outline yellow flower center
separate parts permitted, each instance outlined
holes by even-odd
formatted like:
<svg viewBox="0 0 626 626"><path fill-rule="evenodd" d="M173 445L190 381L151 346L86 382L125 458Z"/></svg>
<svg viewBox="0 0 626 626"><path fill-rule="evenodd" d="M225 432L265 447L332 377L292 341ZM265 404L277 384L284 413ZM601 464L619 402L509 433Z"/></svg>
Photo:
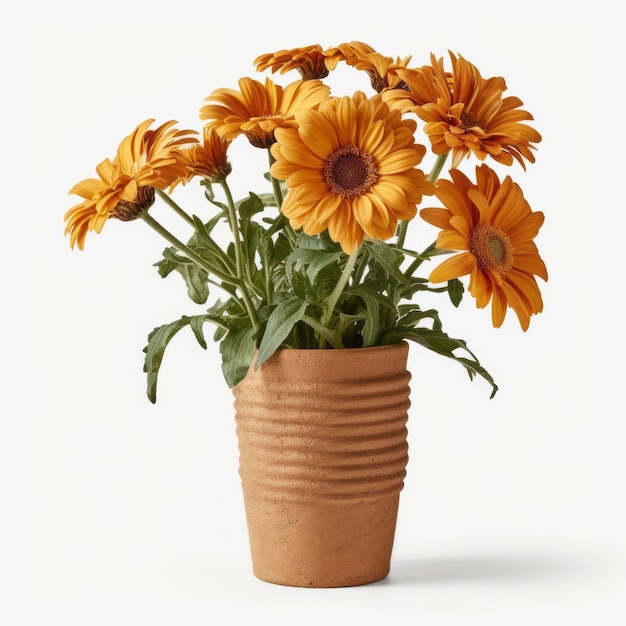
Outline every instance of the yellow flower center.
<svg viewBox="0 0 626 626"><path fill-rule="evenodd" d="M359 196L369 191L378 178L376 164L372 155L353 145L342 147L331 155L324 166L323 175L330 190L334 193L345 198L351 198Z"/></svg>
<svg viewBox="0 0 626 626"><path fill-rule="evenodd" d="M478 224L472 230L470 237L470 251L475 257L479 268L484 271L496 271L500 276L504 277L506 273L513 265L513 248L510 239L506 233L491 224Z"/></svg>

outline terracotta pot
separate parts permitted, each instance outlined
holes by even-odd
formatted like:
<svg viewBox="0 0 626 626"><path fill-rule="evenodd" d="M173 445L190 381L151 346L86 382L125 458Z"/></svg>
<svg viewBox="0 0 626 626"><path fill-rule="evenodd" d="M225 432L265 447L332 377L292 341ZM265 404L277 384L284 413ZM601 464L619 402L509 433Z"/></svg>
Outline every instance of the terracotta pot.
<svg viewBox="0 0 626 626"><path fill-rule="evenodd" d="M233 388L240 456L240 472L245 505L254 575L265 581L292 586L325 587L351 586L378 581L389 573L400 493L403 487L408 457L406 420L409 403L408 344L404 342L390 346L344 350L281 350L254 372L254 363L245 379Z"/></svg>

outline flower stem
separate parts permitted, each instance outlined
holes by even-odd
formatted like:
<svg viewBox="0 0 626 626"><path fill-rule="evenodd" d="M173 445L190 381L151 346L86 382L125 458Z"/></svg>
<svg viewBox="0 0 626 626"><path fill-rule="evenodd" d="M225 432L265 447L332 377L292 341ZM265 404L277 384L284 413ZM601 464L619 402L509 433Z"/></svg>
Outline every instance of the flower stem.
<svg viewBox="0 0 626 626"><path fill-rule="evenodd" d="M295 233L288 220L282 212L280 212L269 231L270 236L281 229L286 233L291 243L295 245L296 237ZM270 174L270 176L276 205L280 211L284 199L279 180ZM270 169L275 160L275 159L268 148L268 156Z"/></svg>
<svg viewBox="0 0 626 626"><path fill-rule="evenodd" d="M273 191L275 198L277 207L280 209L281 205L282 207L283 196L279 181L270 173ZM275 161L275 159L271 153L271 152L268 148L268 158L270 170L272 165Z"/></svg>
<svg viewBox="0 0 626 626"><path fill-rule="evenodd" d="M427 178L429 182L434 183L439 176L448 157L448 153L442 155L438 155L431 171ZM397 245L400 249L404 247L408 226L408 220L404 220L399 223L397 234Z"/></svg>
<svg viewBox="0 0 626 626"><path fill-rule="evenodd" d="M369 258L367 248L363 248L363 253L360 260L357 264L353 279L353 285L358 285L360 282L367 265Z"/></svg>
<svg viewBox="0 0 626 626"><path fill-rule="evenodd" d="M325 312L322 320L322 324L325 328L329 328L336 305L351 275L359 255L360 249L358 246L349 256L343 271L339 279L327 301ZM324 348L326 344L326 338L323 334L320 340L320 348Z"/></svg>
<svg viewBox="0 0 626 626"><path fill-rule="evenodd" d="M194 220L173 200L170 196L160 189L155 188L157 195L171 208L190 225L195 228Z"/></svg>
<svg viewBox="0 0 626 626"><path fill-rule="evenodd" d="M448 153L438 156L432 169L428 177L429 182L434 183L439 176L448 157Z"/></svg>
<svg viewBox="0 0 626 626"><path fill-rule="evenodd" d="M310 326L313 330L317 332L323 337L328 340L334 349L340 349L344 347L338 334L325 327L318 320L306 315L302 317L302 321Z"/></svg>
<svg viewBox="0 0 626 626"><path fill-rule="evenodd" d="M433 242L419 255L414 259L404 272L405 276L411 277L424 260L429 257L431 252L436 248L436 244L437 243Z"/></svg>
<svg viewBox="0 0 626 626"><path fill-rule="evenodd" d="M220 184L226 196L227 202L227 216L230 228L233 235L233 242L235 251L236 269L238 279L243 279L243 265L242 254L241 237L233 198L228 185L225 179L221 179Z"/></svg>
<svg viewBox="0 0 626 626"><path fill-rule="evenodd" d="M245 307L255 329L258 328L258 321L255 308L246 290L242 280L238 277L234 277L222 272L211 265L204 259L188 246L181 241L149 214L147 210L140 214L140 218L167 241L198 266L203 269L208 273L214 275L225 283L233 286L240 290Z"/></svg>

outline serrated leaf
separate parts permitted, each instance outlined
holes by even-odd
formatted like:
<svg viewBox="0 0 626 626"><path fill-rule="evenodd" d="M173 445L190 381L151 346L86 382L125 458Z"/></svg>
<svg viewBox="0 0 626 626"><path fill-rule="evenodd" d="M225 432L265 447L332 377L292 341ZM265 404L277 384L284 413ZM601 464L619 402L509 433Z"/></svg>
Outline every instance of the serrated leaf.
<svg viewBox="0 0 626 626"><path fill-rule="evenodd" d="M494 380L487 370L483 367L468 348L464 340L452 338L440 330L432 330L428 328L398 328L388 334L390 343L404 339L409 339L423 346L436 353L452 359L463 366L472 380L477 374L485 379L492 387L492 392L490 398L494 397L498 389ZM470 355L471 358L459 356L453 352L459 349Z"/></svg>
<svg viewBox="0 0 626 626"><path fill-rule="evenodd" d="M144 371L147 375L147 396L152 403L156 403L156 395L158 376L166 348L174 336L183 328L189 324L198 342L204 350L208 347L202 331L202 326L206 321L222 325L223 323L220 317L208 314L202 314L194 316L184 316L173 322L154 328L148 337L148 342L143 350L145 354L144 363Z"/></svg>
<svg viewBox="0 0 626 626"><path fill-rule="evenodd" d="M367 249L370 254L393 280L401 284L405 284L409 281L400 268L400 259L396 251L390 246L381 241L373 240L367 240L364 245L367 245Z"/></svg>
<svg viewBox="0 0 626 626"><path fill-rule="evenodd" d="M209 294L208 273L194 264L177 265L176 269L182 276L186 284L188 297L196 304L204 304L208 298Z"/></svg>
<svg viewBox="0 0 626 626"><path fill-rule="evenodd" d="M164 353L167 346L170 341L179 331L182 328L188 324L188 320L182 318L173 322L154 329L148 336L148 343L144 350L146 355L144 361L144 371L147 375L147 396L152 403L156 403L156 392L158 375L162 362Z"/></svg>
<svg viewBox="0 0 626 626"><path fill-rule="evenodd" d="M324 231L317 235L308 235L303 232L298 233L296 240L296 248L304 250L319 250L329 252L340 252L341 250L340 245L333 241L327 231Z"/></svg>

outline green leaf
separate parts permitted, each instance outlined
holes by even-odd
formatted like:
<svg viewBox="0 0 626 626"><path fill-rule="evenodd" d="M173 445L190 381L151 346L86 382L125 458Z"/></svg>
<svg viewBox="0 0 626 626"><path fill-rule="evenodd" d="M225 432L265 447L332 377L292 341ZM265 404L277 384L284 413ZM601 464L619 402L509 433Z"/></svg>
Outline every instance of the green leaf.
<svg viewBox="0 0 626 626"><path fill-rule="evenodd" d="M240 211L243 204L248 203L253 200L255 206L257 206L257 200L261 202L263 207L276 207L276 201L275 197L273 193L263 193L255 194L257 193L250 192L249 196L235 202L235 207L238 212ZM256 213L263 210L263 208L254 210L254 213ZM249 209L245 209L246 212Z"/></svg>
<svg viewBox="0 0 626 626"><path fill-rule="evenodd" d="M365 312L365 320L363 328L361 332L363 339L363 347L373 346L377 344L380 331L380 305L377 299L369 295L364 294L365 295L360 296L366 307Z"/></svg>
<svg viewBox="0 0 626 626"><path fill-rule="evenodd" d="M255 194L251 192L248 198L245 199L240 202L237 207L239 214L242 220L249 220L254 214L262 212L264 210L265 206L261 198Z"/></svg>
<svg viewBox="0 0 626 626"><path fill-rule="evenodd" d="M432 320L432 330L437 331L441 331L442 325L440 320L438 311L434 309L421 310L417 304L410 304L408 305L401 305L399 308L399 312L401 316L398 322L398 326L409 327L415 327L422 321L426 319Z"/></svg>
<svg viewBox="0 0 626 626"><path fill-rule="evenodd" d="M319 250L329 252L341 252L341 248L340 245L333 241L327 231L323 231L322 233L312 236L308 235L303 232L298 233L296 240L296 248L300 249L315 250Z"/></svg>
<svg viewBox="0 0 626 626"><path fill-rule="evenodd" d="M381 241L375 240L366 240L365 244L371 256L385 271L385 272L399 284L405 284L409 281L400 268L401 256L389 245Z"/></svg>
<svg viewBox="0 0 626 626"><path fill-rule="evenodd" d="M448 293L451 301L454 306L458 307L462 300L464 291L464 287L462 282L457 278L448 281Z"/></svg>
<svg viewBox="0 0 626 626"><path fill-rule="evenodd" d="M257 346L254 334L254 329L249 319L243 318L233 321L226 335L221 339L219 348L222 356L222 372L227 384L231 388L245 378L253 358Z"/></svg>
<svg viewBox="0 0 626 626"><path fill-rule="evenodd" d="M148 343L144 350L146 355L144 361L144 371L147 375L147 396L152 403L156 403L156 392L159 369L162 363L164 352L169 342L180 329L187 325L188 321L183 318L171 323L156 328L148 335Z"/></svg>
<svg viewBox="0 0 626 626"><path fill-rule="evenodd" d="M180 330L186 326L190 326L198 343L204 350L208 346L204 336L203 329L204 322L212 322L219 327L224 327L224 319L218 315L213 315L209 313L192 316L184 316L173 322L154 328L148 337L148 342L143 351L146 355L144 359L144 371L147 375L147 396L152 403L156 403L156 392L159 372L167 345Z"/></svg>
<svg viewBox="0 0 626 626"><path fill-rule="evenodd" d="M316 248L297 248L285 261L285 267L286 277L294 294L300 299L310 302L319 302L327 298L334 289L341 275L341 268L339 264L342 252L330 252Z"/></svg>
<svg viewBox="0 0 626 626"><path fill-rule="evenodd" d="M485 379L492 387L491 399L495 396L498 388L489 372L483 367L468 348L464 340L452 338L440 330L432 330L428 328L399 328L387 334L387 340L391 343L404 339L409 339L439 354L454 360L466 369L471 380L477 375ZM458 349L462 350L473 358L460 357L453 352Z"/></svg>
<svg viewBox="0 0 626 626"><path fill-rule="evenodd" d="M186 264L184 265L179 265L176 269L182 276L186 284L188 297L196 304L203 304L208 300L209 292L208 275L206 271L194 264Z"/></svg>
<svg viewBox="0 0 626 626"><path fill-rule="evenodd" d="M296 297L293 297L282 302L275 307L268 319L264 334L259 346L259 352L255 367L256 369L276 351L287 337L295 325L302 320L307 308L307 303Z"/></svg>

